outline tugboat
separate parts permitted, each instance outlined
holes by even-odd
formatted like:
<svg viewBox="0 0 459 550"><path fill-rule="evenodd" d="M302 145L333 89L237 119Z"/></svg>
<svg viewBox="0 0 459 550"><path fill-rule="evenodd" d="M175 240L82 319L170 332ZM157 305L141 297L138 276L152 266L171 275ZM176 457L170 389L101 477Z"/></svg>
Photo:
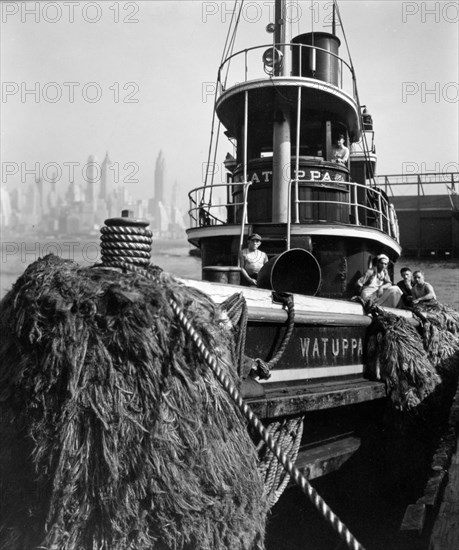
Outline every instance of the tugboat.
<svg viewBox="0 0 459 550"><path fill-rule="evenodd" d="M385 254L393 264L401 254L396 213L385 192L375 184L376 167L373 122L364 105L360 105L353 64L341 56L335 22L341 18L334 2L332 32L310 32L291 38L287 36L286 2L275 1L275 21L265 29L273 35L273 42L227 55L219 69L214 111L235 151L226 157L227 183L210 182L189 192L191 226L187 231L189 242L201 251L203 281L185 281L220 302L237 292L243 294L249 309L244 352L266 368L252 370L242 383L242 393L247 403L266 424L309 414L305 424L322 428L304 438L296 463L311 479L337 469L360 446L359 429L371 409L380 406L386 394L383 382L368 379L364 362L364 345L371 319L358 301L350 300L358 294L356 284L378 254ZM257 286L246 286L241 264L241 251L249 237L256 234L268 259L258 274ZM288 293L294 305L287 307L278 301L278 293ZM400 315L411 317L411 313L394 309Z"/></svg>
<svg viewBox="0 0 459 550"><path fill-rule="evenodd" d="M435 325L426 304L423 339L414 327L416 311L392 310L392 316L359 300L356 283L376 259L395 262L401 251L395 214L384 192L375 185L376 158L371 117L359 100L352 64L340 57L337 32L310 32L291 39L286 35L286 2L276 1L275 21L266 29L274 34L274 43L227 55L220 67L215 111L235 149L225 160L229 180L223 184L210 183L190 192L192 225L187 239L201 250L203 281L179 280L150 263L152 235L146 220L137 219L127 210L101 227L101 263L87 268L50 254L30 265L1 303L0 328L5 337L0 348L0 436L5 443L0 454L0 547L16 550L27 548L103 549L193 548L262 549L267 513L292 478L349 548L361 550L360 544L308 481L337 470L362 446L363 452L382 418L388 397L416 408L441 384L434 367L452 370L459 341L459 316L438 305L445 322ZM260 269L246 277L245 241L263 241ZM403 442L410 448L405 431L395 447L400 457ZM426 356L425 339L434 343ZM242 74L232 70L242 60ZM419 417L424 438L427 423ZM436 472L447 466L436 461Z"/></svg>

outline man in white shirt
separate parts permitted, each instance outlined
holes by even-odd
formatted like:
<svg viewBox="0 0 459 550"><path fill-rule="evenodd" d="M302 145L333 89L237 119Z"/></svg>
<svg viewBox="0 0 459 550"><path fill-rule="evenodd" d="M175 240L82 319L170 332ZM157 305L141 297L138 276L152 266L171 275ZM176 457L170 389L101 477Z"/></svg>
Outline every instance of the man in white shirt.
<svg viewBox="0 0 459 550"><path fill-rule="evenodd" d="M240 264L243 281L250 286L256 286L258 273L261 269L268 261L267 254L259 250L262 240L260 234L252 234L249 238L247 247L240 252Z"/></svg>

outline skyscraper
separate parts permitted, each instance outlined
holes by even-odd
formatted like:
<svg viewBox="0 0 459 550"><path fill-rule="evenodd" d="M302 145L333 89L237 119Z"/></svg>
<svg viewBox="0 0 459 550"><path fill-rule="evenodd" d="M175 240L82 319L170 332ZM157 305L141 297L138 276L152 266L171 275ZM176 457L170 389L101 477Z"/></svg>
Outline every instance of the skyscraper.
<svg viewBox="0 0 459 550"><path fill-rule="evenodd" d="M8 227L11 222L12 216L12 208L11 203L10 194L4 186L0 183L0 228Z"/></svg>
<svg viewBox="0 0 459 550"><path fill-rule="evenodd" d="M87 164L85 167L84 177L86 185L86 194L85 198L86 204L89 210L95 212L97 205L98 191L97 193L100 182L100 166L97 159L94 155L89 155Z"/></svg>
<svg viewBox="0 0 459 550"><path fill-rule="evenodd" d="M112 163L109 157L108 151L107 151L104 159L101 166L101 182L99 196L100 199L107 200L113 191L113 185L112 187L113 180L110 176L112 175L107 173L109 168Z"/></svg>
<svg viewBox="0 0 459 550"><path fill-rule="evenodd" d="M172 186L171 201L171 222L173 223L177 223L176 217L177 209L178 186L178 185L177 181L175 181L173 187Z"/></svg>
<svg viewBox="0 0 459 550"><path fill-rule="evenodd" d="M165 173L165 161L164 156L161 149L156 160L154 180L154 222L156 227L160 228L163 224L160 217L164 217L163 213L164 197Z"/></svg>

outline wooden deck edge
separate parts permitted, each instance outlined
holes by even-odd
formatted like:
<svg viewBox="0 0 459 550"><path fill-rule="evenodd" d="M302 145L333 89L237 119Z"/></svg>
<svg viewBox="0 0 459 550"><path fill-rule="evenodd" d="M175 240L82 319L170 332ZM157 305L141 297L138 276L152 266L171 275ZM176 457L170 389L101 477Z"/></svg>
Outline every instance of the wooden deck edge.
<svg viewBox="0 0 459 550"><path fill-rule="evenodd" d="M341 467L360 447L361 442L360 438L353 436L347 436L328 442L321 442L316 445L300 448L295 465L302 471L306 478L311 479L317 478L335 471Z"/></svg>
<svg viewBox="0 0 459 550"><path fill-rule="evenodd" d="M287 316L282 305L272 302L272 291L259 288L181 278L176 278L180 283L197 289L208 295L217 305L234 294L243 294L248 306L249 316L257 320L260 316L270 316L274 319L284 322ZM336 323L336 319L347 318L349 323L364 324L371 324L371 319L365 313L361 303L343 299L335 299L297 294L293 294L296 312L302 322L308 324L316 318L323 317L325 323ZM414 317L412 311L396 308L382 308L388 312L404 318L415 325L419 324L418 319Z"/></svg>
<svg viewBox="0 0 459 550"><path fill-rule="evenodd" d="M303 392L300 387L281 388L276 392L267 390L265 395L260 397L248 398L247 403L260 418L273 418L297 414L303 412L329 409L341 406L362 403L386 397L386 389L384 383L362 379L352 383L348 381L340 383L325 383L306 386Z"/></svg>
<svg viewBox="0 0 459 550"><path fill-rule="evenodd" d="M409 537L413 538L413 535L416 538L422 535L426 518L426 505L422 503L423 504L412 504L408 506L405 512L400 529L402 536Z"/></svg>

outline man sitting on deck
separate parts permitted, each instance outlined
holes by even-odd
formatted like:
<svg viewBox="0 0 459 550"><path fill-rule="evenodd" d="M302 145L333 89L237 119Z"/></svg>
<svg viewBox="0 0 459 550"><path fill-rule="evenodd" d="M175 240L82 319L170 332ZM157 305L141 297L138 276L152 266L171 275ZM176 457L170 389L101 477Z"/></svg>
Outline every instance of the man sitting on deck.
<svg viewBox="0 0 459 550"><path fill-rule="evenodd" d="M384 254L380 254L373 262L373 267L368 270L363 277L360 278L357 283L360 288L360 295L363 300L371 300L375 305L398 308L402 295L402 290L397 286L392 284L387 268L389 264L389 258Z"/></svg>
<svg viewBox="0 0 459 550"><path fill-rule="evenodd" d="M420 302L432 300L436 300L436 295L432 285L426 282L425 281L423 272L418 270L414 272L413 277L415 283L412 289L413 301L413 305L419 304Z"/></svg>
<svg viewBox="0 0 459 550"><path fill-rule="evenodd" d="M396 284L401 290L403 294L402 299L403 305L407 308L411 308L413 300L412 291L412 273L409 267L403 267L400 272L402 279Z"/></svg>

